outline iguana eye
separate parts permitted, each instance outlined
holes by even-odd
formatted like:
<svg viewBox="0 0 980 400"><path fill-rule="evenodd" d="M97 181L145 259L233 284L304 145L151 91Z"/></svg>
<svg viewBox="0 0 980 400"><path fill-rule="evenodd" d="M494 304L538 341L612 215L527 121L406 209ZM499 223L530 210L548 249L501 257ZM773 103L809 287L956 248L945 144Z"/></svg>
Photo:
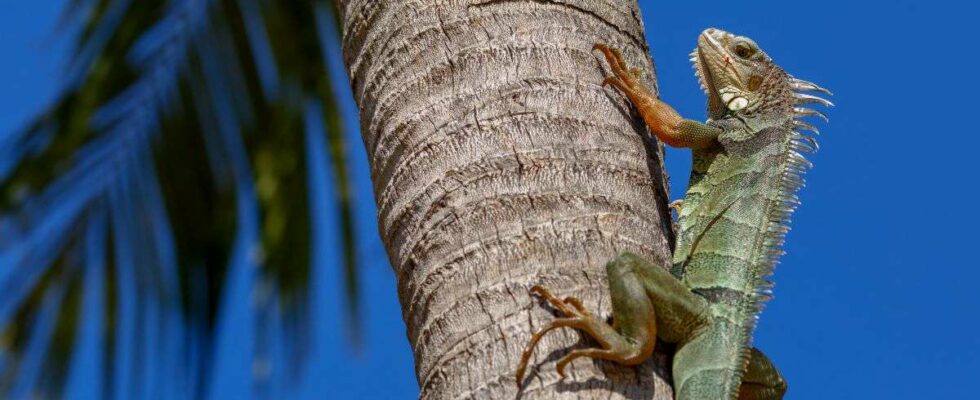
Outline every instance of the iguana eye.
<svg viewBox="0 0 980 400"><path fill-rule="evenodd" d="M748 59L754 54L754 50L746 44L737 44L734 51L737 56L743 59Z"/></svg>

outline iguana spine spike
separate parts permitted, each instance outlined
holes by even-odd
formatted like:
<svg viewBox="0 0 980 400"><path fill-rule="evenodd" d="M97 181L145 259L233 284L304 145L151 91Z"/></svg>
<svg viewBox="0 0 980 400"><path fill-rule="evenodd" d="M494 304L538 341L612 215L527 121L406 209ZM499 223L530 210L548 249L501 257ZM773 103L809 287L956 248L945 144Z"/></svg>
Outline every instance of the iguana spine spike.
<svg viewBox="0 0 980 400"><path fill-rule="evenodd" d="M808 91L822 92L828 95L833 95L833 93L827 89L820 86L812 82L811 82L793 77L791 77L790 83L793 88L797 90Z"/></svg>
<svg viewBox="0 0 980 400"><path fill-rule="evenodd" d="M793 164L800 165L807 169L812 168L813 164L808 160L800 153L792 149L788 151L789 162L793 165Z"/></svg>
<svg viewBox="0 0 980 400"><path fill-rule="evenodd" d="M817 147L806 141L802 139L794 140L791 144L791 148L796 151L801 152L805 152L812 153L816 151ZM811 143L816 143L815 141Z"/></svg>
<svg viewBox="0 0 980 400"><path fill-rule="evenodd" d="M813 152L819 151L819 145L815 138L811 137L812 136L801 135L801 139L798 139L804 141L808 144L815 150L811 151Z"/></svg>
<svg viewBox="0 0 980 400"><path fill-rule="evenodd" d="M812 125L803 121L797 120L793 120L794 128L799 130L811 132L816 135L821 135L818 129Z"/></svg>
<svg viewBox="0 0 980 400"><path fill-rule="evenodd" d="M829 118L823 113L819 111L808 108L800 107L794 107L794 113L797 118L814 116L823 119L825 123L829 123Z"/></svg>
<svg viewBox="0 0 980 400"><path fill-rule="evenodd" d="M794 96L797 105L808 104L814 103L821 104L828 107L832 107L835 105L828 100L821 97L816 96L797 92Z"/></svg>

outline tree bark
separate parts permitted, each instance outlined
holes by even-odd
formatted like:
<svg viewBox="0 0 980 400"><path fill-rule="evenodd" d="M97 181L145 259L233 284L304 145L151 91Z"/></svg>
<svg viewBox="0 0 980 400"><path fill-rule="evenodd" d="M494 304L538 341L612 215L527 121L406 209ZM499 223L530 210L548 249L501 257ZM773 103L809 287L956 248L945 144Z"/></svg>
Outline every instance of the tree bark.
<svg viewBox="0 0 980 400"><path fill-rule="evenodd" d="M571 398L670 399L672 391L665 377L667 356L660 354L639 367L628 367L582 358L570 364L563 382L556 373L555 361L571 349L597 345L570 328L548 334L536 349L524 390L519 390L513 375L530 333L556 317L551 309L527 293L531 285L542 284L562 296L577 296L597 315L610 315L604 264L622 250L636 252L665 268L669 265L672 240L661 149L621 95L600 85L609 69L592 48L598 41L622 49L629 63L646 71L647 84L656 87L636 0L340 0L345 60L360 111L362 132L372 171L381 235L396 275L409 340L414 352L422 399Z"/></svg>

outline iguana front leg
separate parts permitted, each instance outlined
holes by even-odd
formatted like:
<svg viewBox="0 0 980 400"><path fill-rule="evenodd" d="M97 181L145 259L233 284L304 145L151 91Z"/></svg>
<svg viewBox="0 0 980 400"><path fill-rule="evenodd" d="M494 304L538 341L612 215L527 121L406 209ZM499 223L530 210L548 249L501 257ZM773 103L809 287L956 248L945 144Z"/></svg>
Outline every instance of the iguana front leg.
<svg viewBox="0 0 980 400"><path fill-rule="evenodd" d="M632 70L626 65L620 52L603 44L595 44L594 49L602 52L610 66L614 75L606 78L603 82L603 86L611 85L627 96L637 109L652 133L665 143L673 147L700 148L712 145L723 130L694 120L683 118L676 110L653 95L639 79L639 74Z"/></svg>

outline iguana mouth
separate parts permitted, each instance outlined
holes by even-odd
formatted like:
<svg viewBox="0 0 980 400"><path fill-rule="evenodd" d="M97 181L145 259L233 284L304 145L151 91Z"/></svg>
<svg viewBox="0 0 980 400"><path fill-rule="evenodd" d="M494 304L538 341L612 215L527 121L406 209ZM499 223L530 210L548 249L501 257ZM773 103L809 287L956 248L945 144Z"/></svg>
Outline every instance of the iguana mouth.
<svg viewBox="0 0 980 400"><path fill-rule="evenodd" d="M709 28L702 33L699 38L697 47L691 56L691 60L695 67L696 73L702 88L708 97L709 111L713 114L714 110L718 110L722 109L721 105L724 104L720 96L712 70L712 62L725 55L724 47L713 35L717 30ZM717 115L710 115L710 117L717 118Z"/></svg>
<svg viewBox="0 0 980 400"><path fill-rule="evenodd" d="M691 55L691 60L694 65L695 71L701 87L705 94L708 98L709 110L716 109L715 105L721 104L720 94L715 86L713 77L704 52L700 47Z"/></svg>
<svg viewBox="0 0 980 400"><path fill-rule="evenodd" d="M707 64L704 52L699 47L692 56L692 61L696 70L696 76L698 77L701 87L708 96L716 95L717 91L714 85L710 69Z"/></svg>

